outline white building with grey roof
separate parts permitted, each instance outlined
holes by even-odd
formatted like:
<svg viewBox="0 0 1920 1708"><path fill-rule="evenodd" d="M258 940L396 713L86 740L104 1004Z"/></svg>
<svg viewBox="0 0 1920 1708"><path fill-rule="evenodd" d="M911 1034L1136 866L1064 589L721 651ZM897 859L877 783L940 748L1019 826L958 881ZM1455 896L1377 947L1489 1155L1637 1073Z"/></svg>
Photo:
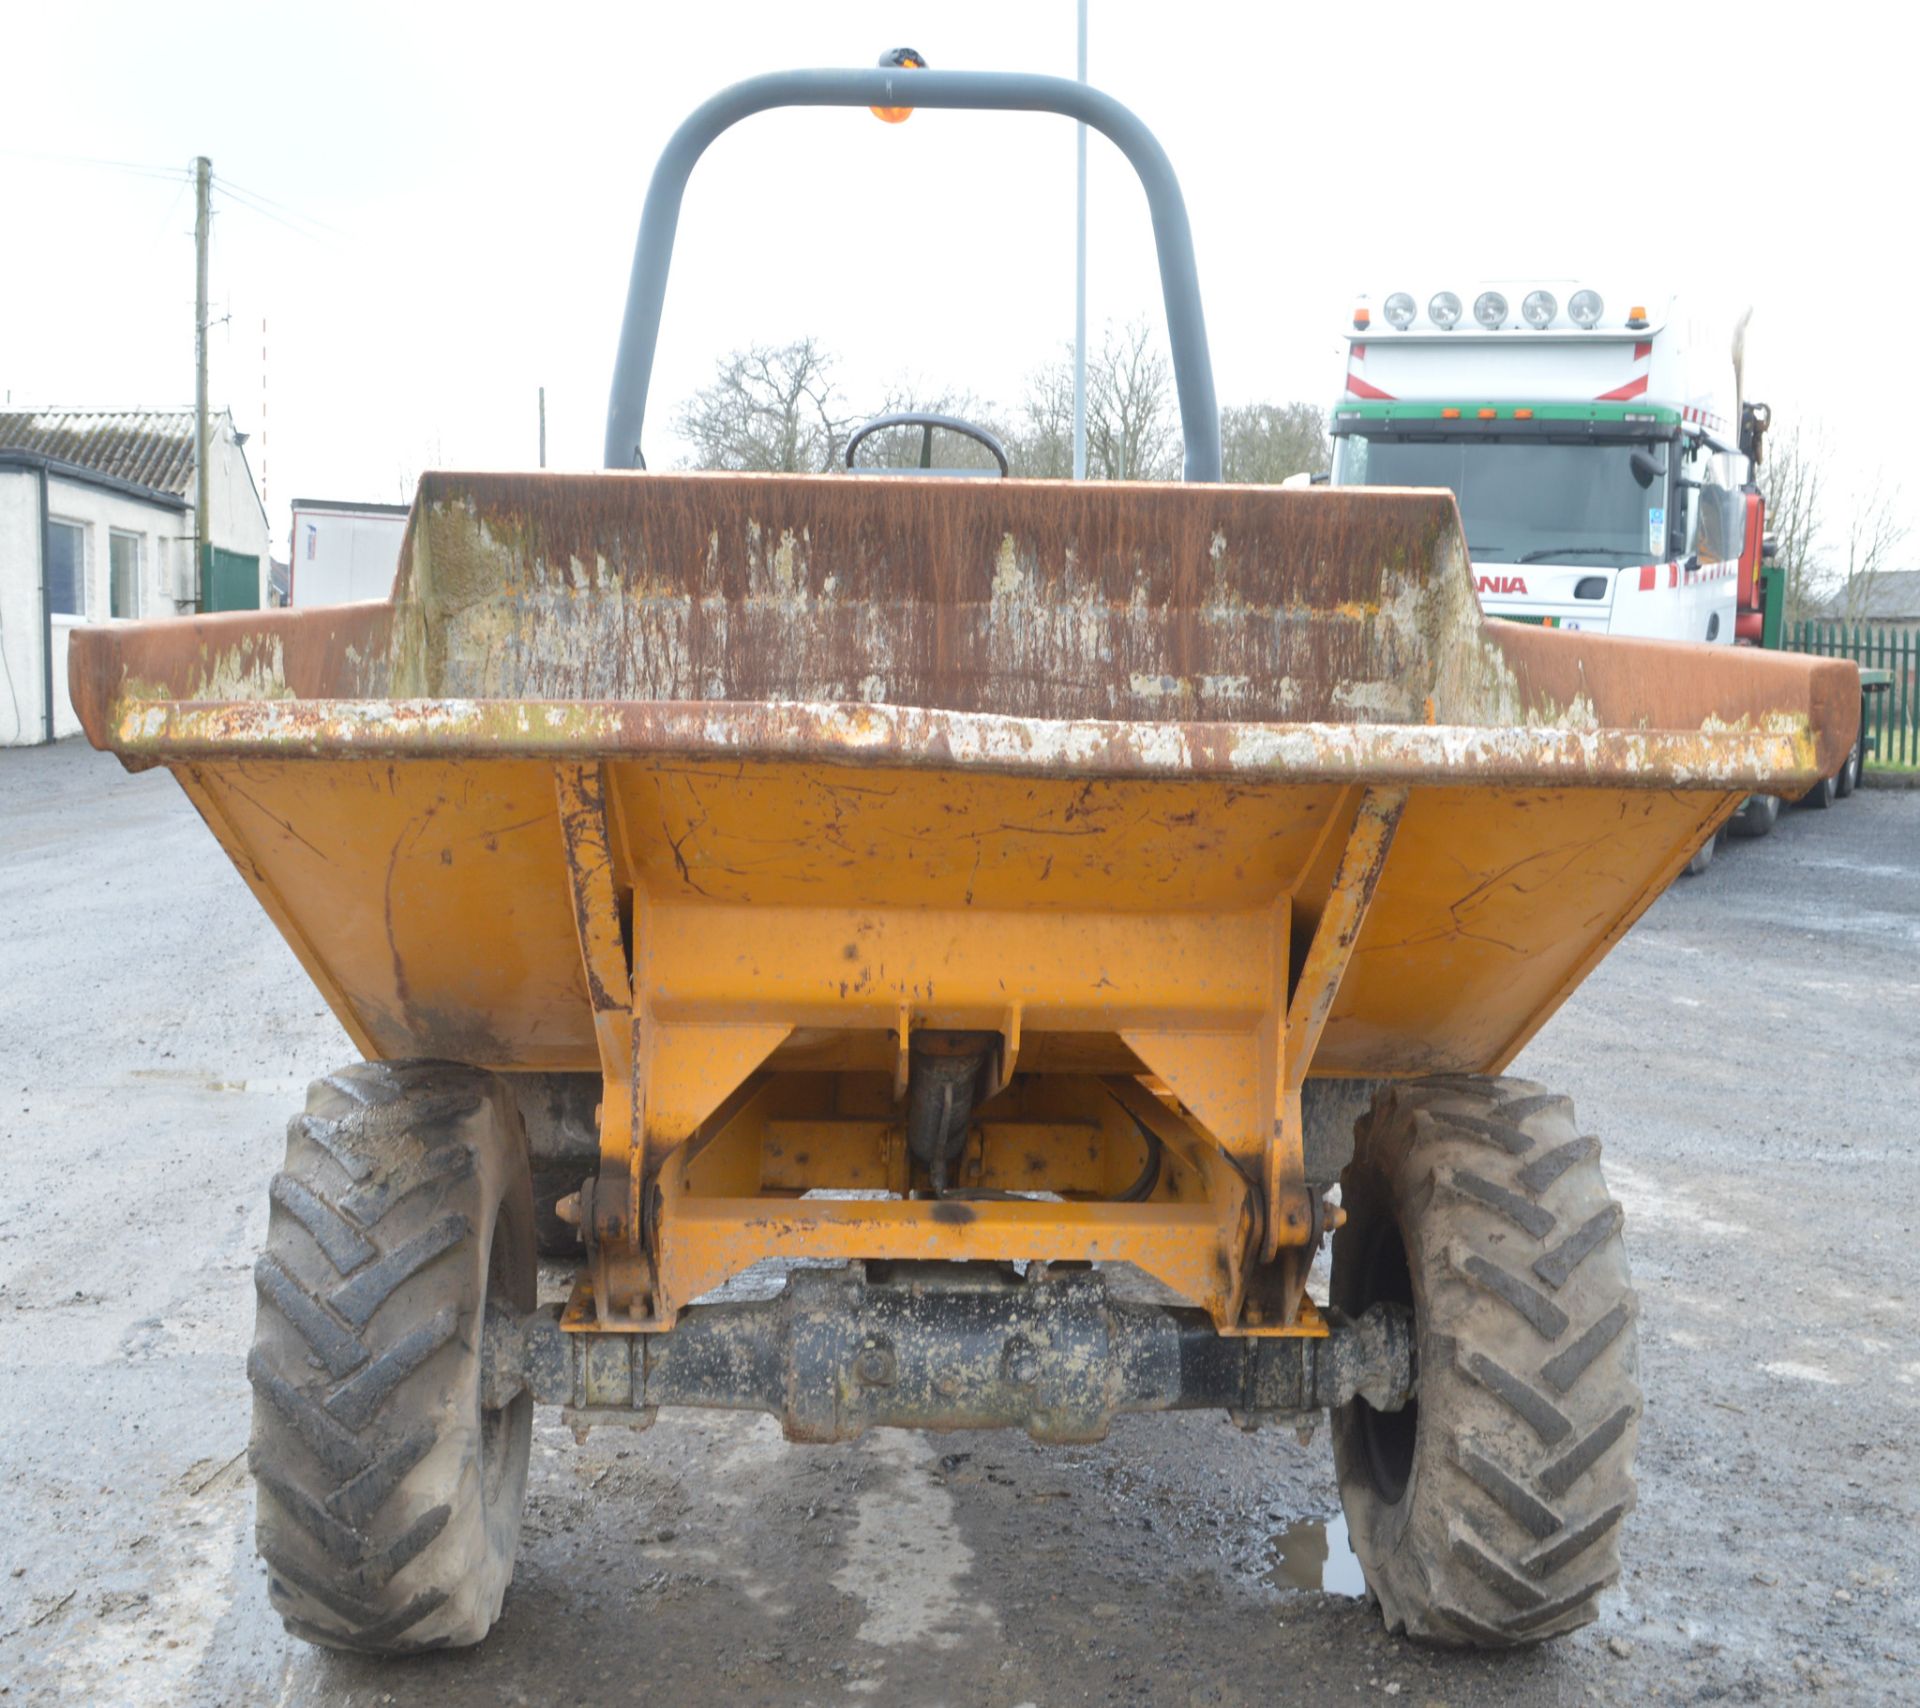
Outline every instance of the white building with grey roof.
<svg viewBox="0 0 1920 1708"><path fill-rule="evenodd" d="M269 525L239 433L225 411L209 422L210 509L206 573L196 575L194 417L191 410L0 410L0 745L32 744L79 733L67 691L66 636L81 623L164 619L196 612L260 608L268 598Z"/></svg>

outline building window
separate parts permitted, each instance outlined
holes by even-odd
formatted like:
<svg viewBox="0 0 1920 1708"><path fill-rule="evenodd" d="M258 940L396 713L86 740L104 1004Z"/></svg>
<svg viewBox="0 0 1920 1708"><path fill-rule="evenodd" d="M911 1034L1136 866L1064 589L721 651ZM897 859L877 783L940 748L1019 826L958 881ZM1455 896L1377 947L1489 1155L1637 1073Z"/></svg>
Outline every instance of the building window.
<svg viewBox="0 0 1920 1708"><path fill-rule="evenodd" d="M53 614L84 618L86 614L85 599L85 531L83 525L51 520L48 525L46 577L49 607Z"/></svg>
<svg viewBox="0 0 1920 1708"><path fill-rule="evenodd" d="M143 539L141 535L114 530L110 535L110 615L114 618L133 618L139 615Z"/></svg>

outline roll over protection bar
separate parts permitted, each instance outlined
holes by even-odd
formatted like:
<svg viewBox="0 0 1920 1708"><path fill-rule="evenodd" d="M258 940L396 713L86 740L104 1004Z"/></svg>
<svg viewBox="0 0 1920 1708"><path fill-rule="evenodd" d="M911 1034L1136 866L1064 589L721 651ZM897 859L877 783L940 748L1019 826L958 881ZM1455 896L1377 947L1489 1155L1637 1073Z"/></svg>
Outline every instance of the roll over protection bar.
<svg viewBox="0 0 1920 1708"><path fill-rule="evenodd" d="M1173 166L1154 135L1131 110L1101 91L1069 79L1017 73L884 68L792 70L750 78L721 91L697 108L672 135L654 170L644 203L611 389L605 444L606 468L643 468L641 437L680 205L692 169L714 138L747 116L779 107L874 107L1053 112L1089 125L1114 141L1135 169L1147 198L1156 243L1184 446L1184 480L1217 483L1222 467L1219 418L1188 216Z"/></svg>

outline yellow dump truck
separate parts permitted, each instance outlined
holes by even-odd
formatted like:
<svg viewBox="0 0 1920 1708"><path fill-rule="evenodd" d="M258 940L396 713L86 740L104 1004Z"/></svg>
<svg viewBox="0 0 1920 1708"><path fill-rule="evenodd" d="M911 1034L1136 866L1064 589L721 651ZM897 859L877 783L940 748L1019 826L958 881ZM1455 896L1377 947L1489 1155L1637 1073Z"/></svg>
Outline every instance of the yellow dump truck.
<svg viewBox="0 0 1920 1708"><path fill-rule="evenodd" d="M1211 1407L1250 1427L1332 1416L1340 1488L1366 1579L1390 1628L1455 1645L1529 1643L1585 1622L1616 1572L1641 1400L1622 1217L1568 1101L1503 1069L1749 792L1803 793L1851 748L1860 688L1849 663L1496 624L1481 615L1449 493L1227 487L1187 221L1166 157L1127 109L1082 85L1045 78L889 70L784 74L736 85L690 117L658 169L643 218L601 475L432 473L421 481L389 601L79 630L71 690L95 745L173 773L365 1058L314 1082L274 1180L252 1358L259 1545L277 1609L313 1642L387 1653L479 1641L498 1616L515 1557L535 1403L558 1405L576 1426L648 1424L659 1406L762 1408L797 1441L841 1441L871 1427L1021 1427L1045 1442L1093 1440L1124 1412ZM1048 109L1100 128L1140 170L1160 247L1189 478L1171 485L644 473L639 434L681 188L706 142L740 117L782 104L898 107ZM578 1255L565 1307L535 1304L539 1245ZM793 1266L778 1297L728 1297L723 1285L766 1259ZM1309 1267L1332 1237L1331 1300L1308 1294Z"/></svg>

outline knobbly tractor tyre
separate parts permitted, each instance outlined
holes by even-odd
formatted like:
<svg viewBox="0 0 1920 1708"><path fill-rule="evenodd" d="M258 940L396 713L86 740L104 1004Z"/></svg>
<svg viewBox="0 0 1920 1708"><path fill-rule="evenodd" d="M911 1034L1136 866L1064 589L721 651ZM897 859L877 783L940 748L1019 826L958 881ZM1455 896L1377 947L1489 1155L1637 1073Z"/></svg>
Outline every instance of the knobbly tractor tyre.
<svg viewBox="0 0 1920 1708"><path fill-rule="evenodd" d="M1383 1091L1357 1129L1355 1154L1341 1181L1347 1221L1334 1240L1331 1304L1352 1318L1382 1299L1410 1305L1415 1313L1417 1398L1399 1413L1378 1412L1360 1398L1333 1413L1333 1449L1351 1541L1388 1629L1440 1644L1494 1648L1531 1644L1587 1623L1619 1571L1619 1531L1636 1498L1631 1471L1640 1411L1634 1300L1621 1233L1623 1214L1602 1181L1596 1139L1579 1134L1570 1101L1523 1080L1461 1077L1409 1081Z"/></svg>
<svg viewBox="0 0 1920 1708"><path fill-rule="evenodd" d="M522 1314L535 1305L533 1210L523 1127L510 1090L493 1075L445 1063L360 1064L313 1082L304 1112L290 1123L285 1169L273 1179L266 1251L257 1264L257 1329L248 1368L255 1395L250 1461L257 1485L257 1540L274 1605L294 1635L331 1647L392 1654L477 1643L497 1619L513 1566L527 1477L533 1399L523 1391L495 1410L484 1405L479 1352L488 1311Z"/></svg>

